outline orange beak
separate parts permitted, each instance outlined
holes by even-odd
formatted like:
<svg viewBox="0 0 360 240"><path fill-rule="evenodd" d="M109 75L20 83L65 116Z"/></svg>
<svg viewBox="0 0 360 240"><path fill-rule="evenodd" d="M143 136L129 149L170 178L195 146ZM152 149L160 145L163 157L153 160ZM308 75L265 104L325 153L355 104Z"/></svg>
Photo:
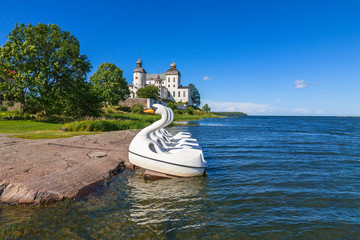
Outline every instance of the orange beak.
<svg viewBox="0 0 360 240"><path fill-rule="evenodd" d="M149 109L144 110L145 113L154 113L154 110L151 108Z"/></svg>

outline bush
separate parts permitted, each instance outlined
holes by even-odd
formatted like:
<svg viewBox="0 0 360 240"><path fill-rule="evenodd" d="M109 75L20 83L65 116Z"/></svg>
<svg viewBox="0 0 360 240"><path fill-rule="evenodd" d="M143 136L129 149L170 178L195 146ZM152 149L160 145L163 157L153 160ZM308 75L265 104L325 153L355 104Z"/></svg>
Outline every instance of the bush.
<svg viewBox="0 0 360 240"><path fill-rule="evenodd" d="M29 116L29 120L30 119L35 118L37 120L35 121L50 123L68 123L75 120L75 118L71 117L60 116L56 115L48 116L40 112L35 115L29 115L27 114L23 116L25 117L23 118L28 119L26 116Z"/></svg>
<svg viewBox="0 0 360 240"><path fill-rule="evenodd" d="M8 110L7 109L5 106L0 106L0 112L4 112Z"/></svg>
<svg viewBox="0 0 360 240"><path fill-rule="evenodd" d="M139 103L134 105L131 107L131 112L136 113L143 113L144 109L142 105L142 104Z"/></svg>
<svg viewBox="0 0 360 240"><path fill-rule="evenodd" d="M178 109L176 105L172 102L169 102L167 105L167 107L171 108L170 109L174 110Z"/></svg>
<svg viewBox="0 0 360 240"><path fill-rule="evenodd" d="M183 114L183 111L178 109L175 109L174 112L176 114Z"/></svg>
<svg viewBox="0 0 360 240"><path fill-rule="evenodd" d="M195 115L203 115L206 113L200 110L196 109L194 112Z"/></svg>
<svg viewBox="0 0 360 240"><path fill-rule="evenodd" d="M116 113L117 112L113 109L108 107L108 108L105 109L105 113L108 114L112 113Z"/></svg>
<svg viewBox="0 0 360 240"><path fill-rule="evenodd" d="M7 101L5 104L9 107L13 107L15 105L13 101Z"/></svg>
<svg viewBox="0 0 360 240"><path fill-rule="evenodd" d="M132 114L126 113L117 113L115 114L107 114L105 117L108 119L134 120L138 120L152 123L160 119L161 117L160 115L146 114L136 114L130 113Z"/></svg>
<svg viewBox="0 0 360 240"><path fill-rule="evenodd" d="M131 112L131 108L126 106L120 106L115 109L121 111L126 112Z"/></svg>
<svg viewBox="0 0 360 240"><path fill-rule="evenodd" d="M66 131L99 131L103 132L110 131L114 131L130 129L140 129L150 125L150 123L136 120L127 121L107 120L84 120L86 121L81 121L73 122L66 124L65 123L65 127Z"/></svg>
<svg viewBox="0 0 360 240"><path fill-rule="evenodd" d="M190 106L189 106L185 109L185 113L191 115L195 114L194 113L194 108Z"/></svg>

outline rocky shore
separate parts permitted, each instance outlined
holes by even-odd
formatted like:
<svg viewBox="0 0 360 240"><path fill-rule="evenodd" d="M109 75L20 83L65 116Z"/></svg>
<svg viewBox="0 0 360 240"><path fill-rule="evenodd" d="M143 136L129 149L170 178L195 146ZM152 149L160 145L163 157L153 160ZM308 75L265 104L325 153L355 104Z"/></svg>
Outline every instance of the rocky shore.
<svg viewBox="0 0 360 240"><path fill-rule="evenodd" d="M5 203L17 203L21 204L42 203L57 201L68 198L75 198L85 193L95 184L107 180L114 174L126 166L132 167L128 160L128 147L131 141L138 131L136 130L126 130L124 131L110 132L92 135L88 135L59 139L29 140L17 138L13 138L8 135L0 135L0 202Z"/></svg>

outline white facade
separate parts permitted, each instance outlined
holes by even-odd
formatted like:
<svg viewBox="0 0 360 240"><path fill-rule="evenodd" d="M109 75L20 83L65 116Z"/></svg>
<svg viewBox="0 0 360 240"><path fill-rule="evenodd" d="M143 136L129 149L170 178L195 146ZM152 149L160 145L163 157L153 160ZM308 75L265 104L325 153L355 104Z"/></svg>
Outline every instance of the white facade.
<svg viewBox="0 0 360 240"><path fill-rule="evenodd" d="M130 97L134 98L138 97L136 93L138 89L142 88L148 85L153 85L159 88L160 98L170 100L176 102L181 102L186 103L186 102L190 105L192 104L191 99L191 93L189 88L181 86L181 76L180 72L176 69L176 65L173 60L170 66L170 69L164 74L147 74L145 70L142 67L142 62L139 57L137 62L137 66L134 71L133 76L133 84L129 85L130 93Z"/></svg>

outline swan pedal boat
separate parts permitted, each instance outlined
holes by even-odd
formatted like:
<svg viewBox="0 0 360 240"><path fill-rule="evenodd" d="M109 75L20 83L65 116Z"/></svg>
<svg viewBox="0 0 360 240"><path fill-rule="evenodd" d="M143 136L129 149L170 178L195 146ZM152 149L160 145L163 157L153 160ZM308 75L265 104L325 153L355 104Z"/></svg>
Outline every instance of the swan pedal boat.
<svg viewBox="0 0 360 240"><path fill-rule="evenodd" d="M182 132L175 134L171 134L163 128L173 122L174 118L174 114L171 109L159 104L154 104L151 109L144 110L148 112L162 115L161 119L140 131L134 138L130 144L129 149L129 160L132 164L145 169L170 175L181 177L186 177L203 176L208 165L204 158L202 150L196 139L191 138L191 134L186 132Z"/></svg>

